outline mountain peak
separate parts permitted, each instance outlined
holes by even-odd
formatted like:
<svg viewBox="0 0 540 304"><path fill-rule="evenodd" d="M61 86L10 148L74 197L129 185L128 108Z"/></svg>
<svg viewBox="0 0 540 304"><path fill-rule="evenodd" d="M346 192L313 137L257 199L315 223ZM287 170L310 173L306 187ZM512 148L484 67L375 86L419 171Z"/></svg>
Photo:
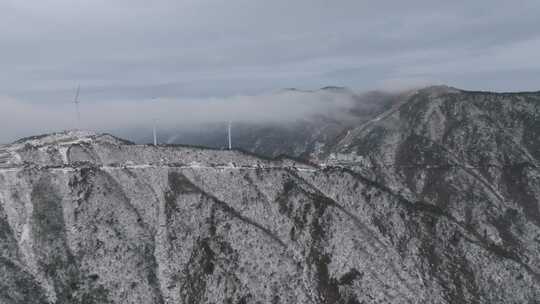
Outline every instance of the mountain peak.
<svg viewBox="0 0 540 304"><path fill-rule="evenodd" d="M311 93L325 92L342 93L348 93L352 92L352 90L346 87L340 86L327 86L317 89L299 89L294 87L286 88L282 89L278 91L279 93L290 92Z"/></svg>
<svg viewBox="0 0 540 304"><path fill-rule="evenodd" d="M349 88L340 86L325 86L327 87L323 87L319 90L324 91L341 92L349 92L350 90Z"/></svg>
<svg viewBox="0 0 540 304"><path fill-rule="evenodd" d="M125 140L106 133L97 133L93 131L83 130L66 130L64 131L28 137L20 139L14 142L11 146L26 146L28 145L38 147L56 145L63 146L84 143L89 143L97 140L101 142L106 142L114 144L131 144L131 142Z"/></svg>
<svg viewBox="0 0 540 304"><path fill-rule="evenodd" d="M457 93L462 92L462 90L446 85L434 85L423 88L419 91L430 95L437 95L453 93Z"/></svg>
<svg viewBox="0 0 540 304"><path fill-rule="evenodd" d="M45 134L23 138L16 141L12 144L27 144L35 146L39 146L51 144L68 142L89 140L95 138L97 135L97 133L91 131L77 130L64 130L66 131Z"/></svg>

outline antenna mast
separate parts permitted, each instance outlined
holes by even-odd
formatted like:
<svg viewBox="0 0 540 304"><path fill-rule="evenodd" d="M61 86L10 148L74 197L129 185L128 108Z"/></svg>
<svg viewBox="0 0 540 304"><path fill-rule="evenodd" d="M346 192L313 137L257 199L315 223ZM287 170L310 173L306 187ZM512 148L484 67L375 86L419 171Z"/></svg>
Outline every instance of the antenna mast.
<svg viewBox="0 0 540 304"><path fill-rule="evenodd" d="M80 130L81 119L80 115L79 102L80 89L80 85L78 85L76 92L76 94L74 100L75 108L76 106L77 124L77 125Z"/></svg>
<svg viewBox="0 0 540 304"><path fill-rule="evenodd" d="M232 123L230 120L228 123L228 147L230 151L232 148L231 131L231 127Z"/></svg>

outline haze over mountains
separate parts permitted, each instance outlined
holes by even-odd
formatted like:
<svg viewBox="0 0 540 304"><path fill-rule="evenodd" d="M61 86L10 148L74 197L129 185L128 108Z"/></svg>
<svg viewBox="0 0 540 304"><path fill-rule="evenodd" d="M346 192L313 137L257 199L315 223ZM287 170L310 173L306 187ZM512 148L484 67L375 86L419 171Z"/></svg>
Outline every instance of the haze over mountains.
<svg viewBox="0 0 540 304"><path fill-rule="evenodd" d="M397 101L398 97L407 94L378 91L358 93L344 87L327 87L313 91L304 91L296 89L285 89L270 95L256 96L248 100L248 105L237 105L233 101L230 112L209 110L209 117L198 120L194 117L182 122L177 126L164 127L159 130L160 142L170 144L184 144L220 148L227 147L227 116L232 123L232 135L234 147L271 157L285 155L309 158L312 152L322 153L322 145L331 142L346 130L369 120L388 109ZM146 129L138 132L126 132L126 137L140 143L151 142L152 138Z"/></svg>
<svg viewBox="0 0 540 304"><path fill-rule="evenodd" d="M154 146L134 144L109 135L78 131L43 135L0 146L0 301L7 303L448 303L537 303L540 296L540 93L497 93L464 91L449 87L439 86L399 93L372 93L360 96L338 87L307 94L328 94L332 101L343 95L347 106L280 123L246 121L234 126L235 144L249 152L178 146ZM220 125L214 130L192 133L171 128L166 138L171 142L223 146L225 136ZM286 154L291 156L269 159L248 152L271 156Z"/></svg>
<svg viewBox="0 0 540 304"><path fill-rule="evenodd" d="M274 113L268 115L267 119L258 118L257 105L249 107L253 113L253 119L249 119L250 115L238 116L238 121L233 121L233 146L255 153L271 157L285 155L312 160L328 157L330 153L340 151L345 144L343 140L353 141L365 136L378 137L373 134L360 136L357 132L379 130L386 120L379 121L383 118L387 118L404 104L411 103L413 99L429 92L452 93L462 99L465 104L469 97L474 98L483 94L488 98L492 96L508 97L515 96L536 96L538 93L507 93L471 92L445 86L434 86L423 89L415 89L394 92L372 91L365 93L357 93L344 87L328 87L313 91L303 91L292 89L284 90L289 98L275 101L268 97L268 103L275 102ZM165 127L159 131L160 142L167 144L182 144L220 148L227 147L227 121L218 119L217 121L200 122L195 120L192 124L187 123L177 127ZM147 143L152 142L150 127L134 132L119 132L126 137L138 143ZM295 113L293 103L300 100L308 108L313 107L308 111ZM288 118L286 114L290 109L292 114ZM526 132L535 132L530 127ZM319 105L326 102L326 108ZM266 111L262 107L260 111Z"/></svg>
<svg viewBox="0 0 540 304"><path fill-rule="evenodd" d="M0 100L3 104L3 110L0 114L0 119L13 127L2 133L2 140L31 135L43 130L83 129L119 133L138 142L145 139L142 134L151 134L150 130L155 121L160 131L190 131L206 129L213 124L221 124L231 121L235 123L266 124L287 124L310 119L321 115L329 119L349 121L352 117L350 111L361 111L364 116L385 105L371 95L383 95L387 93L376 93L362 94L346 88L332 87L311 91L288 89L256 95L242 95L216 98L154 98L143 100L131 100L107 102L86 102L85 97L85 90L83 86L80 97L81 121L77 121L75 107L72 102L52 105L30 104L14 100ZM170 141L172 138L163 138Z"/></svg>

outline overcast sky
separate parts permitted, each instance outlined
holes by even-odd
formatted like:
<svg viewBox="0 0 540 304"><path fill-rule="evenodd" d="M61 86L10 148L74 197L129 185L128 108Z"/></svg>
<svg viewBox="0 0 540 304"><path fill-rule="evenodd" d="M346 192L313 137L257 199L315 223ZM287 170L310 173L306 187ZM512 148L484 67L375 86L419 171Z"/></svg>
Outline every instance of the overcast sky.
<svg viewBox="0 0 540 304"><path fill-rule="evenodd" d="M0 0L0 100L45 106L68 103L72 100L76 86L81 84L81 102L96 102L137 101L154 98L212 98L256 94L288 87L311 89L329 85L346 86L360 90L383 88L395 89L428 84L446 84L462 88L501 91L540 90L540 1L475 0L458 1L412 0L406 1L316 0L75 0Z"/></svg>

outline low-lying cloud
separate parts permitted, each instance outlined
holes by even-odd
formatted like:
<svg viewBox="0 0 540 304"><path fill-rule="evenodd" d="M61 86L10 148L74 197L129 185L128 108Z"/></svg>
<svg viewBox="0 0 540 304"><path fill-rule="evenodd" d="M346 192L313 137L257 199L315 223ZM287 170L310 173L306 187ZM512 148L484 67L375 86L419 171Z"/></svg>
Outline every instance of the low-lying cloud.
<svg viewBox="0 0 540 304"><path fill-rule="evenodd" d="M53 104L31 104L11 98L0 98L0 120L5 127L0 132L0 142L7 142L24 136L78 128L97 131L126 130L150 126L155 121L160 128L171 128L181 125L227 122L285 123L307 118L320 114L329 115L340 115L359 102L360 97L351 91L340 89L328 89L315 91L286 90L255 96L238 96L223 98L201 98L183 99L161 98L134 101L86 102L82 101L80 105L81 120L79 125L77 118L75 105L71 103Z"/></svg>

